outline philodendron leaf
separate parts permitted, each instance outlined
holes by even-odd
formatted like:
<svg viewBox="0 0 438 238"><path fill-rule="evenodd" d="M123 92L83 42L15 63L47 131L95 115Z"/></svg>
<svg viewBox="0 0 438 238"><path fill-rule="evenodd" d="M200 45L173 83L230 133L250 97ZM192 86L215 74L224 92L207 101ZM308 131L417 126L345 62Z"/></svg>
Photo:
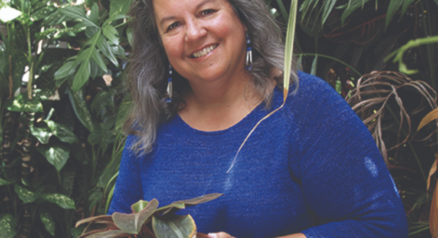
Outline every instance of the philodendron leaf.
<svg viewBox="0 0 438 238"><path fill-rule="evenodd" d="M193 219L190 215L182 216L172 214L162 217L152 216L152 227L157 238L192 238L196 233L196 227L195 223Z"/></svg>
<svg viewBox="0 0 438 238"><path fill-rule="evenodd" d="M31 126L30 129L31 134L39 140L42 144L46 144L48 143L50 138L53 134L51 130L48 128L42 128Z"/></svg>
<svg viewBox="0 0 438 238"><path fill-rule="evenodd" d="M186 200L177 201L170 204L161 208L157 209L157 213L162 213L163 215L168 213L172 211L173 212L174 212L181 209L203 203L208 202L217 198L223 195L224 194L218 193L212 193L206 195Z"/></svg>
<svg viewBox="0 0 438 238"><path fill-rule="evenodd" d="M140 231L142 226L150 216L154 213L158 206L158 202L156 199L152 199L148 204L143 210L138 213L134 214L124 214L116 212L112 215L112 217L116 226L120 229L128 233L133 234L138 234Z"/></svg>
<svg viewBox="0 0 438 238"><path fill-rule="evenodd" d="M45 156L45 157L50 164L54 165L57 170L58 171L62 171L61 170L64 166L69 158L70 152L67 147L61 146L55 146L51 147L43 146L36 147L40 153Z"/></svg>
<svg viewBox="0 0 438 238"><path fill-rule="evenodd" d="M15 237L16 233L15 229L17 221L17 219L11 215L9 214L0 214L0 238L8 238Z"/></svg>
<svg viewBox="0 0 438 238"><path fill-rule="evenodd" d="M37 193L31 191L19 186L16 184L15 183L14 188L15 192L23 202L24 203L30 203L34 201L39 197Z"/></svg>
<svg viewBox="0 0 438 238"><path fill-rule="evenodd" d="M17 96L8 107L9 112L10 111L21 112L31 112L29 113L43 112L43 107L39 99L40 98L35 97L31 100L28 99L27 94L28 93L24 93Z"/></svg>
<svg viewBox="0 0 438 238"><path fill-rule="evenodd" d="M74 133L66 127L53 121L49 120L45 120L46 123L56 137L57 137L62 141L71 144L77 141L78 141L78 139Z"/></svg>
<svg viewBox="0 0 438 238"><path fill-rule="evenodd" d="M137 213L144 209L148 204L149 203L148 201L140 200L131 206L131 211L132 209L133 213Z"/></svg>
<svg viewBox="0 0 438 238"><path fill-rule="evenodd" d="M84 94L82 90L75 92L68 90L69 97L75 113L78 118L81 122L90 132L94 131L94 126L91 114L87 107L87 105Z"/></svg>
<svg viewBox="0 0 438 238"><path fill-rule="evenodd" d="M113 221L112 216L108 215L100 215L102 216L97 216L84 219L81 220L76 223L75 227L78 227L83 224L91 222L100 223L113 223Z"/></svg>
<svg viewBox="0 0 438 238"><path fill-rule="evenodd" d="M73 200L65 195L59 194L53 193L55 194L41 194L41 198L49 202L56 204L65 209L75 209L75 204Z"/></svg>
<svg viewBox="0 0 438 238"><path fill-rule="evenodd" d="M14 181L8 181L0 178L0 186L8 185L14 183Z"/></svg>
<svg viewBox="0 0 438 238"><path fill-rule="evenodd" d="M40 213L40 218L46 229L53 237L55 234L55 228L56 224L54 219L52 217L48 212L47 210L41 210Z"/></svg>

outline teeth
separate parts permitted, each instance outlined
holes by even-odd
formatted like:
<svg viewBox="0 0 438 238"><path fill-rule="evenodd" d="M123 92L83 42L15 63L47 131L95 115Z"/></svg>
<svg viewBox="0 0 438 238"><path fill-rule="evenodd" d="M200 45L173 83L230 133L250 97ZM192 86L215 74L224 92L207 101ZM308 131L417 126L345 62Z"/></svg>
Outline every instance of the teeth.
<svg viewBox="0 0 438 238"><path fill-rule="evenodd" d="M204 56L213 50L217 47L217 45L214 45L207 47L197 52L196 52L193 54L192 55L193 58L198 58Z"/></svg>

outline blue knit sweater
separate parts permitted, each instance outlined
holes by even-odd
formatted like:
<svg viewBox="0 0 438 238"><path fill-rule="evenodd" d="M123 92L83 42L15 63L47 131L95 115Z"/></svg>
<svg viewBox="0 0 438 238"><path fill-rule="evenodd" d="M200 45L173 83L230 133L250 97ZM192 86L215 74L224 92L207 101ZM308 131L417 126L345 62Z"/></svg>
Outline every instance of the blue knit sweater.
<svg viewBox="0 0 438 238"><path fill-rule="evenodd" d="M238 123L226 130L211 132L200 131L190 127L178 116L159 127L156 142L153 151L139 158L129 148L136 139L133 135L128 137L109 213L116 212L130 212L130 205L141 199L148 200L157 198L163 206L175 201L192 198L210 193L221 193L225 195L215 200L180 211L181 214L191 213L197 224L198 232L205 233L223 231L240 238L275 237L300 232L309 237L407 237L407 223L402 204L390 175L368 130L344 100L325 82L311 75L299 72L299 88L296 94L288 97L285 107L261 123L243 147L232 170L227 173L239 147L254 125L267 114L264 105L260 105ZM276 88L273 98L273 109L282 104L282 91Z"/></svg>

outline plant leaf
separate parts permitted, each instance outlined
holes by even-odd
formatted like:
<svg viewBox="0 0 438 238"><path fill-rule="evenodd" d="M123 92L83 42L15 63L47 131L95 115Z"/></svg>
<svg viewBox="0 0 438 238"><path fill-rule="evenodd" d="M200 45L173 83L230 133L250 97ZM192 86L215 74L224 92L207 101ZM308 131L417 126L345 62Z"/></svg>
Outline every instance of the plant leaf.
<svg viewBox="0 0 438 238"><path fill-rule="evenodd" d="M85 61L84 63L83 61L77 72L74 78L72 86L72 90L74 91L78 91L88 80L90 76L90 63L89 61ZM89 50L94 51L94 49L93 48L89 48Z"/></svg>
<svg viewBox="0 0 438 238"><path fill-rule="evenodd" d="M113 221L112 216L108 215L100 215L102 216L97 216L84 219L81 220L76 223L75 227L78 227L83 224L91 222L102 223L112 223Z"/></svg>
<svg viewBox="0 0 438 238"><path fill-rule="evenodd" d="M131 206L131 211L132 209L133 213L137 213L144 209L148 204L149 203L148 201L140 200L139 201L135 203Z"/></svg>
<svg viewBox="0 0 438 238"><path fill-rule="evenodd" d="M23 93L14 98L14 99L8 107L9 112L10 111L21 112L29 112L34 113L39 112L43 112L43 107L38 97L33 97L32 101L27 97L27 93Z"/></svg>
<svg viewBox="0 0 438 238"><path fill-rule="evenodd" d="M99 9L97 4L95 2L91 8L91 11L89 16L89 20L92 21L97 27L99 20Z"/></svg>
<svg viewBox="0 0 438 238"><path fill-rule="evenodd" d="M138 234L141 229L142 226L150 216L154 213L158 206L158 202L156 199L152 199L149 203L143 210L138 213L134 214L124 214L116 212L112 215L114 222L118 228L128 233L133 234Z"/></svg>
<svg viewBox="0 0 438 238"><path fill-rule="evenodd" d="M36 148L38 149L38 151L46 158L48 162L54 166L57 170L59 172L63 168L67 161L69 157L70 153L69 149L63 146L56 146L50 147L44 146L40 146Z"/></svg>
<svg viewBox="0 0 438 238"><path fill-rule="evenodd" d="M389 4L386 17L386 20L385 31L393 17L396 12L402 5L404 1L402 0L391 0Z"/></svg>
<svg viewBox="0 0 438 238"><path fill-rule="evenodd" d="M62 141L70 144L74 143L78 141L78 139L74 133L66 127L53 121L49 120L44 120L54 135L60 139Z"/></svg>
<svg viewBox="0 0 438 238"><path fill-rule="evenodd" d="M46 229L52 236L55 236L55 228L56 224L54 220L50 214L49 214L47 210L43 209L41 210L40 211L40 218Z"/></svg>
<svg viewBox="0 0 438 238"><path fill-rule="evenodd" d="M106 26L102 27L102 31L105 37L113 43L113 44L118 45L119 43L119 38L117 36L118 33L115 27L111 25L104 25Z"/></svg>
<svg viewBox="0 0 438 238"><path fill-rule="evenodd" d="M431 177L437 170L437 158L434 163L431 167L431 169L430 169L428 178L427 183L427 190L425 191L428 191L430 186L430 181Z"/></svg>
<svg viewBox="0 0 438 238"><path fill-rule="evenodd" d="M80 121L90 132L94 131L94 126L90 112L87 107L86 101L82 90L76 91L78 92L73 92L70 90L68 90L69 97L75 113L77 117Z"/></svg>
<svg viewBox="0 0 438 238"><path fill-rule="evenodd" d="M313 60L311 68L311 72L309 72L313 75L316 75L317 70L317 66L318 56L316 55Z"/></svg>
<svg viewBox="0 0 438 238"><path fill-rule="evenodd" d="M39 197L37 193L33 192L15 184L14 187L15 192L23 202L24 203L30 203L34 201Z"/></svg>
<svg viewBox="0 0 438 238"><path fill-rule="evenodd" d="M0 214L0 238L8 238L15 237L16 233L15 228L17 223L17 219L13 216L9 214Z"/></svg>
<svg viewBox="0 0 438 238"><path fill-rule="evenodd" d="M95 50L93 50L91 55L91 59L105 72L109 71L108 70L103 59L99 53ZM102 35L101 37L100 35L99 39L103 39Z"/></svg>
<svg viewBox="0 0 438 238"><path fill-rule="evenodd" d="M427 124L433 120L434 120L438 119L438 108L435 109L427 114L421 121L418 127L417 131L418 131L422 128Z"/></svg>
<svg viewBox="0 0 438 238"><path fill-rule="evenodd" d="M0 21L4 22L6 23L11 21L22 15L22 12L8 6L2 6L4 7L0 8Z"/></svg>
<svg viewBox="0 0 438 238"><path fill-rule="evenodd" d="M219 193L212 193L203 196L197 197L191 199L178 201L172 203L166 206L161 207L155 212L163 215L169 213L174 212L177 210L184 209L188 207L211 201L221 196L223 196L223 194Z"/></svg>
<svg viewBox="0 0 438 238"><path fill-rule="evenodd" d="M55 6L51 5L44 7L38 10L32 14L31 13L31 17L34 21L38 21L41 20L45 18L49 15L56 11L58 9Z"/></svg>
<svg viewBox="0 0 438 238"><path fill-rule="evenodd" d="M64 7L66 8L61 8L57 10L59 11L65 15L71 17L75 19L78 19L83 21L84 25L98 27L98 26L87 18L84 11L81 9L77 7Z"/></svg>
<svg viewBox="0 0 438 238"><path fill-rule="evenodd" d="M432 237L437 237L438 235L438 192L438 182L435 187L435 189L433 195L430 211L430 215L429 220L430 231L432 235Z"/></svg>
<svg viewBox="0 0 438 238"><path fill-rule="evenodd" d="M157 216L152 217L152 227L157 238L192 238L196 233L196 227L195 223L193 219L190 215L182 216L172 214L166 216L162 218L156 217Z"/></svg>
<svg viewBox="0 0 438 238"><path fill-rule="evenodd" d="M101 36L98 40L96 45L105 56L116 66L118 66L118 62L111 49L107 41ZM105 35L105 31L103 31L104 33ZM108 70L104 70L105 72Z"/></svg>
<svg viewBox="0 0 438 238"><path fill-rule="evenodd" d="M0 178L0 186L8 185L14 183L14 181L8 181Z"/></svg>
<svg viewBox="0 0 438 238"><path fill-rule="evenodd" d="M87 236L87 238L108 238L125 237L127 235L129 235L125 232L120 230L108 230L110 231L106 231L95 233L91 235ZM123 236L124 234L125 236Z"/></svg>
<svg viewBox="0 0 438 238"><path fill-rule="evenodd" d="M364 6L369 0L349 0L348 6L347 7L344 11L341 17L342 22L342 26L344 25L345 21L346 18L350 15L356 10L359 8Z"/></svg>
<svg viewBox="0 0 438 238"><path fill-rule="evenodd" d="M46 144L48 143L50 138L53 135L52 130L51 132L49 128L39 128L34 126L30 126L30 131L32 135L38 139L42 144Z"/></svg>
<svg viewBox="0 0 438 238"><path fill-rule="evenodd" d="M71 75L73 75L76 70L77 64L77 62L73 61L68 61L60 68L55 72L55 76L54 74L56 80L61 79L62 79Z"/></svg>
<svg viewBox="0 0 438 238"><path fill-rule="evenodd" d="M75 209L75 202L70 198L64 195L60 194L52 193L54 194L41 194L41 198L49 202L56 204L62 208L67 209Z"/></svg>
<svg viewBox="0 0 438 238"><path fill-rule="evenodd" d="M126 15L132 2L132 0L111 0L110 7L110 12L109 14L110 18L117 15Z"/></svg>

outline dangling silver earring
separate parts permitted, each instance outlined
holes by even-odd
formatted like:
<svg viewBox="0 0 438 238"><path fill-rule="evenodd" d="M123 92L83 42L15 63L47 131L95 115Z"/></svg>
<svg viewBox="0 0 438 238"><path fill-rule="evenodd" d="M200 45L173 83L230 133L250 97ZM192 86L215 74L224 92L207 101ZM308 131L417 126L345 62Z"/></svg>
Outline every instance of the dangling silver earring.
<svg viewBox="0 0 438 238"><path fill-rule="evenodd" d="M246 60L246 66L245 66L247 70L251 70L252 69L252 65L251 64L253 63L252 54L252 49L250 43L251 43L247 32L245 32L246 37L247 41L247 45Z"/></svg>
<svg viewBox="0 0 438 238"><path fill-rule="evenodd" d="M171 103L172 101L172 67L169 63L169 72L168 83L165 96L165 102L167 103Z"/></svg>

